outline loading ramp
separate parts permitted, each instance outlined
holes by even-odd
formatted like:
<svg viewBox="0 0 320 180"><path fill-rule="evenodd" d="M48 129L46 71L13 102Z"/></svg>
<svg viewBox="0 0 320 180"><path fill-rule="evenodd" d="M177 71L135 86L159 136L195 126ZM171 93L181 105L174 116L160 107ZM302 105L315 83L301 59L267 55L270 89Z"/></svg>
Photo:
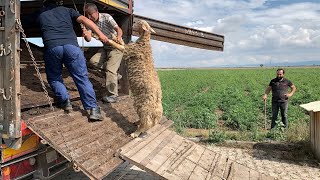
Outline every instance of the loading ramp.
<svg viewBox="0 0 320 180"><path fill-rule="evenodd" d="M149 136L141 138L140 137L133 140L120 149L120 154L122 158L142 169L162 179L177 180L250 180L272 180L274 178L249 168L230 159L226 156L216 153L209 149L184 138L167 128L167 125L158 125L148 131ZM169 121L165 123L165 124L169 123Z"/></svg>
<svg viewBox="0 0 320 180"><path fill-rule="evenodd" d="M63 111L58 111L30 118L26 122L27 126L42 139L42 143L47 143L74 165L75 170L81 171L91 179L102 179L105 177L126 160L144 170L163 179L177 179L181 180L194 179L268 179L272 178L231 160L206 148L184 138L168 128L172 125L172 121L163 118L161 123L152 128L142 137L131 139L129 134L137 128L134 124L138 119L133 107L133 100L128 96L121 96L119 103L105 105L101 104L104 116L104 121L93 122L89 122L83 110L79 109L66 115Z"/></svg>

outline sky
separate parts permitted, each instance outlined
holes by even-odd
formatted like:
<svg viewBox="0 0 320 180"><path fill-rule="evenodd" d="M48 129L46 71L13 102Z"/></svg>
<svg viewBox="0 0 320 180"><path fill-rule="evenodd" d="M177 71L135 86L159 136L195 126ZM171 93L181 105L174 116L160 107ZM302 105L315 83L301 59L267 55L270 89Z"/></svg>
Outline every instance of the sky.
<svg viewBox="0 0 320 180"><path fill-rule="evenodd" d="M156 41L152 41L153 53L156 67L206 67L229 66L243 66L251 64L262 64L267 65L275 63L281 63L307 61L320 61L320 0L310 0L308 1L296 0L195 0L135 0L134 5L134 14L145 16L150 18L222 35L225 37L224 52L216 51L204 50L183 46Z"/></svg>
<svg viewBox="0 0 320 180"><path fill-rule="evenodd" d="M315 61L320 61L320 0L310 0L308 1L296 0L195 0L134 0L134 14L145 16L150 18L188 27L222 35L225 37L224 52L205 50L162 42L152 40L152 48L156 68L213 67L230 66L234 67L252 65L270 65L279 63L283 63ZM95 45L93 41L90 44L84 43L89 46ZM79 37L79 45L84 42Z"/></svg>

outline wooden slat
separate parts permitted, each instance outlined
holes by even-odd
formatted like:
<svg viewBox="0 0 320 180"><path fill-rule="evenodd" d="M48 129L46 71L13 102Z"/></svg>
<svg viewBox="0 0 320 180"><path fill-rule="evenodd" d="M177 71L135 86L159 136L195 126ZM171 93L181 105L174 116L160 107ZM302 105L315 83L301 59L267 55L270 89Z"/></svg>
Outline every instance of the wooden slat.
<svg viewBox="0 0 320 180"><path fill-rule="evenodd" d="M134 141L137 143L135 145L134 143L132 147L127 146L123 148L121 148L121 151L126 154L126 157L130 157L132 156L140 150L146 145L155 139L155 138L169 127L172 125L172 122L168 121L163 125L158 125L151 129L150 132L148 130L147 133L148 134L152 136L148 137L146 141L143 141L143 138L135 138L138 140ZM158 130L153 130L156 129ZM130 145L132 144L131 142ZM134 147L136 148L133 148Z"/></svg>
<svg viewBox="0 0 320 180"><path fill-rule="evenodd" d="M225 171L225 167L227 164L228 158L224 155L220 155L218 160L217 163L216 163L214 168L212 174L217 176L219 177L223 177L224 171Z"/></svg>
<svg viewBox="0 0 320 180"><path fill-rule="evenodd" d="M168 144L152 159L150 161L146 166L147 169L156 170L158 170L167 160L176 150L177 148L181 146L184 141L185 140L181 137L177 135L175 135L172 139L170 143Z"/></svg>
<svg viewBox="0 0 320 180"><path fill-rule="evenodd" d="M235 170L234 166L236 163L228 158L225 168L223 176L224 179L233 179L234 173L235 175ZM246 178L250 176L248 174L248 176Z"/></svg>
<svg viewBox="0 0 320 180"><path fill-rule="evenodd" d="M149 155L145 157L145 158L141 160L140 164L143 166L146 166L150 161L152 159L158 154L159 154L159 152L163 150L163 148L167 146L171 141L172 139L176 134L174 132L170 131L167 131L171 133L170 134L166 136L165 137L160 144L153 149ZM151 150L150 146L152 147L151 145L147 147L149 148L147 149ZM141 151L138 153L143 153L143 151ZM166 133L162 133L162 135L164 134ZM144 154L143 154L144 156L146 155Z"/></svg>
<svg viewBox="0 0 320 180"><path fill-rule="evenodd" d="M178 166L175 166L172 172L170 169L163 174L163 176L169 179L172 179L169 177L177 177L177 179L186 180L188 180L192 174L197 165L197 164L193 162L188 159L186 159L182 157L183 159L179 162Z"/></svg>
<svg viewBox="0 0 320 180"><path fill-rule="evenodd" d="M164 139L171 135L171 131L164 131L163 133L159 134L159 136L151 141L149 141L149 143L142 147L141 148L138 152L133 152L135 153L128 156L131 158L131 159L140 163L140 161L144 159L148 159L148 157L152 152L154 150L159 146Z"/></svg>

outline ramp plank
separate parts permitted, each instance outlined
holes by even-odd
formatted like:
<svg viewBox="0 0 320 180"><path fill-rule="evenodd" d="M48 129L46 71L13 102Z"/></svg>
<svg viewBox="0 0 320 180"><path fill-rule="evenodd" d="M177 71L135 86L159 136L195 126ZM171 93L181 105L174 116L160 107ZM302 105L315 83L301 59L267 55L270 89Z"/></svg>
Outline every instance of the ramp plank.
<svg viewBox="0 0 320 180"><path fill-rule="evenodd" d="M143 138L137 138L122 147L120 153L122 158L154 175L155 175L162 179L179 180L225 180L248 179L264 179L273 178L262 174L256 171L229 159L227 156L216 153L202 146L188 140L180 136L163 125L153 127L149 132L154 132L151 136L147 136Z"/></svg>

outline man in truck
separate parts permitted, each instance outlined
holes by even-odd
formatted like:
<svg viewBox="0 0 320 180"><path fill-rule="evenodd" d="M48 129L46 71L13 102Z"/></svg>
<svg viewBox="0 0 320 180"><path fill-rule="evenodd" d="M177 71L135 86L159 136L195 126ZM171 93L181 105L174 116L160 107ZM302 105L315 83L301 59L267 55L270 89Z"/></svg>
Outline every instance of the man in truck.
<svg viewBox="0 0 320 180"><path fill-rule="evenodd" d="M89 60L90 64L99 69L102 69L106 71L106 81L107 95L102 98L102 101L108 103L113 103L117 102L118 96L118 76L117 72L120 66L123 55L123 52L113 47L108 44L104 44L104 47L98 50L98 52ZM87 3L84 8L86 16L95 23L106 36L110 39L112 39L112 35L116 36L118 42L122 42L122 34L123 34L122 30L118 25L111 15L104 13L99 13L96 5L92 3ZM86 41L90 41L92 37L92 33L90 29L89 31L84 31L83 35ZM94 33L93 37L99 39Z"/></svg>
<svg viewBox="0 0 320 180"><path fill-rule="evenodd" d="M46 73L48 82L56 97L61 107L66 111L71 111L72 107L69 95L62 79L62 67L63 63L70 73L78 89L80 96L80 98L85 110L89 110L89 120L102 120L102 115L96 101L96 96L92 85L88 77L88 73L86 65L86 60L83 53L78 44L77 37L73 27L73 22L82 23L94 31L102 42L107 43L108 39L99 29L94 23L84 16L81 15L73 9L61 6L57 6L55 0L44 0L43 3L44 7L40 12L40 14L37 20L40 27L45 50L44 55Z"/></svg>

